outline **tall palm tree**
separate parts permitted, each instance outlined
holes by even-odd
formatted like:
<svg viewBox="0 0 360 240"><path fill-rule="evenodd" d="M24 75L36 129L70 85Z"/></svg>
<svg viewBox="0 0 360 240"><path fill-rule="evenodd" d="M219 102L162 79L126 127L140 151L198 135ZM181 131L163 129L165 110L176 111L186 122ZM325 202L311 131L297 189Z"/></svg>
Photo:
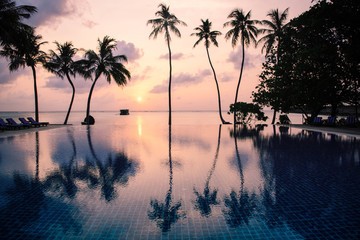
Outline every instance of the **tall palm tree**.
<svg viewBox="0 0 360 240"><path fill-rule="evenodd" d="M33 6L27 5L21 5L17 6L15 1L7 0L0 0L0 43L1 45L14 43L21 33L28 31L31 27L21 22L24 19L28 19L33 13L37 12L37 8Z"/></svg>
<svg viewBox="0 0 360 240"><path fill-rule="evenodd" d="M155 13L156 16L159 16L159 18L152 19L148 20L147 24L152 24L153 31L150 33L149 38L154 37L152 38L156 39L158 34L161 33L165 32L165 39L167 43L168 47L169 55L169 64L170 68L169 75L169 85L168 89L169 105L169 126L171 123L171 82L172 70L170 41L171 41L170 31L172 31L176 36L181 37L181 34L176 25L180 25L187 26L186 23L180 20L173 14L169 12L169 6L163 5L165 4L161 4L158 6L162 9Z"/></svg>
<svg viewBox="0 0 360 240"><path fill-rule="evenodd" d="M103 40L98 39L99 48L99 52L98 54L92 50L88 50L85 54L85 60L79 62L80 66L79 71L85 78L90 78L93 73L94 75L94 80L90 90L88 98L87 105L86 117L83 123L84 125L95 124L89 119L90 113L90 104L93 90L96 83L100 76L104 75L108 83L110 84L112 79L116 82L118 86L124 86L131 77L130 73L121 62L123 61L127 62L127 57L124 55L118 55L114 56L113 52L116 48L116 40L108 36L104 36ZM84 71L83 69L87 69Z"/></svg>
<svg viewBox="0 0 360 240"><path fill-rule="evenodd" d="M199 31L196 33L192 33L191 36L196 36L199 38L195 43L193 47L196 47L203 39L205 45L208 58L214 77L217 89L218 95L219 114L221 122L224 124L228 123L223 119L222 115L221 106L221 100L219 87L216 75L215 70L211 61L209 53L209 47L212 42L216 47L218 47L218 43L216 39L217 36L221 35L221 31L211 31L211 27L212 23L207 19L205 21L201 19L202 23L203 24L193 30Z"/></svg>
<svg viewBox="0 0 360 240"><path fill-rule="evenodd" d="M35 117L36 121L39 121L38 98L37 88L36 73L36 67L38 63L44 63L46 59L46 53L40 50L41 45L47 42L38 42L42 39L41 35L34 35L33 28L25 34L24 34L22 39L18 39L14 45L10 45L8 44L3 47L3 50L0 51L0 55L7 57L10 61L9 66L9 70L12 71L18 70L21 67L29 66L32 70L34 83L35 109Z"/></svg>
<svg viewBox="0 0 360 240"><path fill-rule="evenodd" d="M256 38L259 31L255 25L260 22L256 20L251 20L251 10L245 15L242 9L234 9L227 17L232 20L225 23L224 26L225 27L229 26L232 27L225 35L226 40L231 38L232 46L235 47L240 39L242 48L242 60L239 79L238 82L236 92L234 105L236 104L238 95L239 88L241 81L243 70L244 63L245 59L245 45L248 46L252 43L256 43ZM234 124L236 124L236 109L234 112Z"/></svg>
<svg viewBox="0 0 360 240"><path fill-rule="evenodd" d="M66 75L66 77L70 84L72 88L73 92L68 111L65 119L64 124L67 124L68 119L72 106L75 94L75 88L73 83L71 80L70 75L74 77L76 73L77 69L77 64L73 60L73 58L76 54L78 50L74 48L72 42L65 42L64 44L60 44L57 42L55 42L59 54L52 50L50 50L50 54L48 60L43 66L49 71L60 77L62 80Z"/></svg>
<svg viewBox="0 0 360 240"><path fill-rule="evenodd" d="M268 28L264 29L260 29L260 32L266 35L259 39L258 44L263 43L262 52L265 50L267 55L270 53L272 48L276 48L276 64L278 64L281 57L281 40L284 30L289 24L285 22L287 18L289 8L287 8L280 14L278 9L272 10L266 15L272 20L264 20L260 22ZM274 112L272 122L274 124L276 116L277 109L274 108Z"/></svg>

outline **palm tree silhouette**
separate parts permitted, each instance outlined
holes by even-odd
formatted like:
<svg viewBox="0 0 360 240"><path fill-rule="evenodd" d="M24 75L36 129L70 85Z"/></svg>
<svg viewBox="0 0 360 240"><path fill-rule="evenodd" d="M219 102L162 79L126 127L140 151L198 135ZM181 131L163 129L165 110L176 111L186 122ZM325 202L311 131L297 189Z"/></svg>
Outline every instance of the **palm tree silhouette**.
<svg viewBox="0 0 360 240"><path fill-rule="evenodd" d="M48 60L43 66L49 71L60 77L62 80L66 75L66 77L70 84L72 88L73 92L68 111L65 119L63 124L67 124L70 113L72 106L75 94L75 88L73 83L70 78L70 75L74 77L76 73L78 64L72 60L76 54L78 50L74 48L72 42L65 42L64 44L60 44L57 42L55 42L59 54L52 50L50 50L50 54Z"/></svg>
<svg viewBox="0 0 360 240"><path fill-rule="evenodd" d="M238 134L236 133L236 129L234 129L234 140L236 153L236 157L238 164L241 185L239 195L233 189L229 195L224 197L224 204L227 209L223 210L226 220L227 224L232 227L236 227L244 224L248 224L249 220L253 213L256 207L256 198L254 194L250 195L248 191L244 187L244 178L241 160L238 148L237 140Z"/></svg>
<svg viewBox="0 0 360 240"><path fill-rule="evenodd" d="M229 123L225 121L222 116L221 105L221 100L219 87L216 75L215 70L211 61L209 53L209 48L211 43L212 43L217 47L218 47L218 43L216 39L217 36L221 35L221 31L211 31L211 27L212 23L207 19L205 21L201 19L202 23L203 24L193 30L199 31L196 33L192 33L191 36L195 35L199 38L195 43L193 47L196 47L203 39L205 45L208 58L214 77L217 89L218 97L219 113L220 119L223 124Z"/></svg>
<svg viewBox="0 0 360 240"><path fill-rule="evenodd" d="M276 55L276 64L278 64L281 57L281 39L283 35L285 29L288 25L288 23L284 24L287 18L289 8L287 8L280 14L278 9L272 10L266 15L272 20L264 20L260 22L269 28L265 29L259 29L260 33L267 34L259 39L258 44L263 43L262 52L265 50L267 56L273 48L277 48ZM272 124L274 124L276 116L277 109L275 107L272 120Z"/></svg>
<svg viewBox="0 0 360 240"><path fill-rule="evenodd" d="M41 35L34 35L34 31L35 30L31 29L24 35L22 39L18 39L14 45L5 45L1 51L0 50L0 55L4 56L8 58L10 62L9 66L9 70L12 71L18 70L21 67L29 66L32 70L34 83L35 110L35 117L36 121L39 121L38 98L36 78L36 67L38 63L44 63L46 59L46 53L40 50L41 45L47 42L38 42L42 39Z"/></svg>
<svg viewBox="0 0 360 240"><path fill-rule="evenodd" d="M114 56L113 52L116 48L116 40L108 36L104 36L103 40L98 39L99 49L99 53L97 54L92 50L88 50L85 54L85 60L80 60L81 67L79 68L79 72L86 78L90 78L93 73L94 75L94 80L89 93L87 104L86 118L82 124L88 125L90 124L94 124L94 121L91 121L89 117L90 115L90 105L92 93L95 85L97 81L102 74L106 77L107 82L110 83L112 78L116 82L118 86L124 86L131 77L130 73L121 62L123 61L127 62L127 57L124 55L118 55Z"/></svg>
<svg viewBox="0 0 360 240"><path fill-rule="evenodd" d="M171 144L171 125L169 125L169 189L167 192L164 203L162 203L155 199L150 201L150 205L152 206L153 210L148 212L149 219L155 221L159 227L163 232L168 232L170 229L172 224L176 223L180 218L185 217L185 213L179 213L180 209L182 205L181 200L172 204L172 199L173 171L172 167Z"/></svg>
<svg viewBox="0 0 360 240"><path fill-rule="evenodd" d="M171 54L170 43L171 39L170 32L171 30L176 36L181 37L181 34L176 25L180 25L187 26L186 23L178 19L175 15L170 13L169 10L169 6L163 5L165 4L161 4L158 6L162 9L155 13L156 16L159 16L159 18L153 19L148 20L147 25L152 24L153 31L150 33L149 38L154 37L152 38L156 39L158 34L164 32L165 32L165 39L167 43L168 47L169 55L169 64L170 68L169 75L169 86L168 90L169 106L169 125L172 122L171 117L171 83L172 71Z"/></svg>
<svg viewBox="0 0 360 240"><path fill-rule="evenodd" d="M245 58L245 45L248 46L253 42L256 43L256 39L258 32L258 28L254 25L260 21L255 20L251 20L251 10L245 15L242 9L235 9L228 16L231 20L225 23L224 26L225 27L229 26L232 27L225 35L226 40L231 38L232 47L235 47L238 42L239 38L240 38L242 49L242 61L241 65L240 74L237 86L234 105L236 104L238 95L239 88L241 81L243 70ZM236 109L234 112L234 124L236 124Z"/></svg>
<svg viewBox="0 0 360 240"><path fill-rule="evenodd" d="M209 185L210 181L216 166L220 146L221 132L221 125L219 125L218 143L215 155L213 164L210 170L208 175L203 193L203 195L196 191L195 187L194 189L194 193L197 197L195 204L195 209L200 211L201 215L207 217L211 216L211 205L215 205L219 204L219 201L217 201L217 189L215 189L212 193Z"/></svg>
<svg viewBox="0 0 360 240"><path fill-rule="evenodd" d="M37 8L33 6L27 5L21 5L17 6L15 1L7 0L0 0L0 45L13 44L17 42L24 32L27 32L33 28L22 22L23 19L28 19L33 13L37 12Z"/></svg>

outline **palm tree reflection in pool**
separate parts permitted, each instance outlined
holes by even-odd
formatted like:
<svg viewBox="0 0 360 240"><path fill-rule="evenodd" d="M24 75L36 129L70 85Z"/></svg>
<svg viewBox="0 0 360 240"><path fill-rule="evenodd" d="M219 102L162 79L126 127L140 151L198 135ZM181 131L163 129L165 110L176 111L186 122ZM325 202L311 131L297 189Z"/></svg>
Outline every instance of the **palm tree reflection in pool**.
<svg viewBox="0 0 360 240"><path fill-rule="evenodd" d="M76 179L80 176L79 173L80 172L75 162L77 156L77 152L73 134L71 130L67 128L68 135L72 146L73 152L70 160L67 164L63 164L59 169L48 175L44 184L45 188L53 193L57 192L61 197L65 196L73 199L76 195L78 191L78 187L76 184Z"/></svg>
<svg viewBox="0 0 360 240"><path fill-rule="evenodd" d="M200 211L200 214L205 217L209 217L211 214L211 205L218 205L220 201L217 201L217 189L215 189L212 193L209 185L210 181L216 166L219 151L221 135L221 127L222 125L220 123L219 127L218 142L215 156L213 164L206 181L205 187L203 191L203 195L200 194L202 193L197 192L195 188L194 189L194 193L197 197L195 203L195 209Z"/></svg>
<svg viewBox="0 0 360 240"><path fill-rule="evenodd" d="M154 210L148 212L149 219L155 221L158 227L164 232L168 232L170 229L172 224L176 223L179 219L185 217L185 213L179 212L182 205L181 200L172 204L172 187L173 181L172 183L173 177L172 163L171 148L171 125L169 125L169 189L167 192L164 203L162 203L157 200L151 200L150 204Z"/></svg>
<svg viewBox="0 0 360 240"><path fill-rule="evenodd" d="M224 209L223 211L227 224L231 227L237 227L249 223L249 220L253 213L256 207L256 197L254 193L250 195L248 191L244 188L244 177L242 167L241 160L238 148L237 140L240 130L234 127L234 132L232 136L234 137L235 146L237 163L238 163L240 177L241 187L238 195L233 189L228 196L224 195L224 204L227 209Z"/></svg>
<svg viewBox="0 0 360 240"><path fill-rule="evenodd" d="M95 185L100 184L101 186L101 193L105 200L109 202L116 198L117 196L115 184L118 183L124 187L128 182L130 177L135 175L138 169L138 164L134 160L130 159L122 152L117 153L115 157L111 154L109 154L106 162L101 161L99 157L96 154L93 147L90 130L92 126L88 126L87 131L88 142L92 156L95 162L96 166L92 165L90 160L86 162L90 169L95 167L96 171L96 180Z"/></svg>

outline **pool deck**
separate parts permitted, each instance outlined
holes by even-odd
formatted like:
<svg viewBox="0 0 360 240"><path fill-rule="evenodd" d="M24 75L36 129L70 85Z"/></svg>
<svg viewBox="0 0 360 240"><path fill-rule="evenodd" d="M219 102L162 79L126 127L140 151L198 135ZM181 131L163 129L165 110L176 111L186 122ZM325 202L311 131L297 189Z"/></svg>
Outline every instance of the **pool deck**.
<svg viewBox="0 0 360 240"><path fill-rule="evenodd" d="M24 134L34 132L49 130L63 127L70 126L72 125L70 124L66 125L62 124L50 124L46 126L36 127L27 128L16 130L9 130L1 131L0 134L0 138L3 137L10 137L12 136Z"/></svg>

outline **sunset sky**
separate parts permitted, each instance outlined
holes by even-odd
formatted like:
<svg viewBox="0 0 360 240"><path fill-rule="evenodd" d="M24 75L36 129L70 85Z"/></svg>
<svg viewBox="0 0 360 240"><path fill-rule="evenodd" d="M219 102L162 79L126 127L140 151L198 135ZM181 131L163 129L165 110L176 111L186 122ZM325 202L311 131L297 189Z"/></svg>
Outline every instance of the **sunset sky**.
<svg viewBox="0 0 360 240"><path fill-rule="evenodd" d="M98 38L102 38L107 35L118 40L116 54L125 54L128 58L127 68L133 77L126 87L118 87L114 81L109 85L104 78L98 80L92 98L91 110L117 110L121 109L157 111L168 110L168 97L167 93L169 68L166 43L162 34L155 40L148 38L153 28L145 23L154 17L160 3L170 4L170 12L174 14L181 20L187 23L188 27L178 26L183 37L179 38L172 35L173 73L172 96L173 110L217 110L217 97L216 88L203 43L194 48L193 46L197 38L189 35L201 24L200 19L210 19L213 29L220 31L224 34L218 37L219 47L211 46L210 53L219 81L223 110L227 110L234 99L241 61L241 45L231 48L231 42L224 39L224 35L230 28L222 28L230 12L236 8L242 8L246 13L251 9L252 19L263 20L271 9L278 8L281 12L289 6L289 20L308 10L313 3L309 0L169 0L165 1L145 0L124 1L120 0L58 0L54 1L44 0L17 0L17 5L26 4L38 7L38 12L27 22L36 28L36 34L40 34L47 43L41 49L47 52L55 47L54 41L61 43L71 41L76 48L96 50ZM5 58L0 58L0 111L34 111L33 81L30 67L10 73ZM39 64L37 68L38 82L39 104L40 111L66 111L70 101L72 90L66 79L62 80L43 69ZM258 77L264 57L261 53L261 47L255 48L251 46L245 50L246 57L243 78L240 88L238 101L251 101L250 97L259 81ZM76 93L73 111L85 111L88 94L92 82L77 76L74 80ZM79 52L79 59L83 53Z"/></svg>

